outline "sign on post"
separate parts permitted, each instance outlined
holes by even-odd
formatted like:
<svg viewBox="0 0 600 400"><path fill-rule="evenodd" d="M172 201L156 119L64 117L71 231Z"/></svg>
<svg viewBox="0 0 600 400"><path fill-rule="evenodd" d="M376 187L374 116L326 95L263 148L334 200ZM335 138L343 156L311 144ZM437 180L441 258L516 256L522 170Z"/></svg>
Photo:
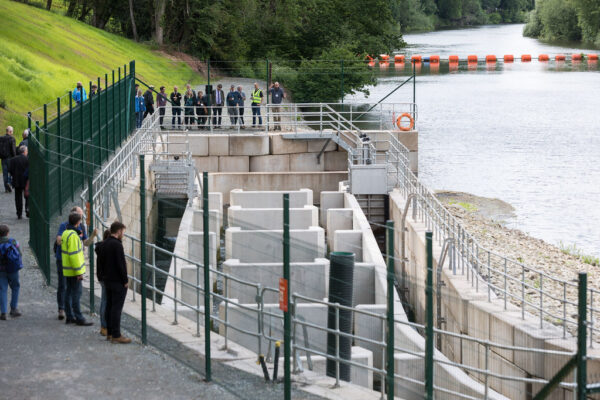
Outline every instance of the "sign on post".
<svg viewBox="0 0 600 400"><path fill-rule="evenodd" d="M89 200L87 203L86 201L86 223L89 224L91 220L91 215L92 213L91 208Z"/></svg>
<svg viewBox="0 0 600 400"><path fill-rule="evenodd" d="M288 281L284 278L280 278L279 283L279 307L282 311L287 312L288 310L288 301L287 303L288 295Z"/></svg>

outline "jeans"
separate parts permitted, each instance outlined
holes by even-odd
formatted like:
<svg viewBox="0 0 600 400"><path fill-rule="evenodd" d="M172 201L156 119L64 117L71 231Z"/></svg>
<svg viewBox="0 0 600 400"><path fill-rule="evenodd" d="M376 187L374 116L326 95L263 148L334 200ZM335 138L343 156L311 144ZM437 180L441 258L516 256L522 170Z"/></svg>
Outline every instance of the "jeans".
<svg viewBox="0 0 600 400"><path fill-rule="evenodd" d="M61 258L56 260L57 270L57 279L58 283L57 294L57 302L59 310L65 310L65 304L66 284L66 280L63 274L63 270Z"/></svg>
<svg viewBox="0 0 600 400"><path fill-rule="evenodd" d="M82 293L82 281L75 277L65 277L66 281L65 304L65 309L66 317L68 321L85 321L85 319L81 312L80 307L80 300Z"/></svg>
<svg viewBox="0 0 600 400"><path fill-rule="evenodd" d="M177 116L177 126L179 126L181 125L181 108L179 107L172 107L172 116L173 114L172 121L172 128L175 128L176 126L175 124L176 118L175 116Z"/></svg>
<svg viewBox="0 0 600 400"><path fill-rule="evenodd" d="M238 123L237 122L238 116L237 118L238 112L238 108L235 106L228 106L228 114L230 118L231 125L234 126Z"/></svg>
<svg viewBox="0 0 600 400"><path fill-rule="evenodd" d="M251 108L252 110L252 125L255 126L257 117L258 117L258 124L261 125L262 125L262 118L260 110L260 104L252 104Z"/></svg>
<svg viewBox="0 0 600 400"><path fill-rule="evenodd" d="M146 104L146 111L144 113L144 119L148 114L152 115L154 112L154 108L152 104Z"/></svg>
<svg viewBox="0 0 600 400"><path fill-rule="evenodd" d="M136 113L136 126L137 128L141 128L142 122L144 118L144 112L142 111L140 111Z"/></svg>
<svg viewBox="0 0 600 400"><path fill-rule="evenodd" d="M15 190L15 203L17 216L20 217L22 216L23 206L24 188L19 188L15 187L14 192ZM25 197L25 209L27 215L29 212L28 201L28 197Z"/></svg>
<svg viewBox="0 0 600 400"><path fill-rule="evenodd" d="M9 159L2 159L1 162L3 177L3 179L5 190L9 190L10 188L11 181L11 177L9 174L8 169Z"/></svg>
<svg viewBox="0 0 600 400"><path fill-rule="evenodd" d="M103 282L100 282L101 288L102 288L101 292L100 313L101 327L103 328L107 328L106 317L106 309L107 299L106 288Z"/></svg>
<svg viewBox="0 0 600 400"><path fill-rule="evenodd" d="M159 115L160 115L159 119L159 123L162 128L163 125L164 117L166 110L164 107L160 107L162 108L159 108Z"/></svg>
<svg viewBox="0 0 600 400"><path fill-rule="evenodd" d="M106 289L107 297L106 310L107 334L114 338L118 338L121 336L120 327L121 314L126 296L127 290L121 282L104 282Z"/></svg>
<svg viewBox="0 0 600 400"><path fill-rule="evenodd" d="M222 112L222 106L215 106L213 109L213 126L216 127L220 127L222 122L222 116L221 118ZM218 115L218 119L217 117Z"/></svg>
<svg viewBox="0 0 600 400"><path fill-rule="evenodd" d="M241 126L244 126L244 121L243 117L244 113L244 107L240 106L238 109L238 116L239 114L238 120Z"/></svg>
<svg viewBox="0 0 600 400"><path fill-rule="evenodd" d="M11 297L10 306L11 310L16 310L18 305L18 299L20 287L19 276L19 272L8 273L3 271L4 272L0 272L0 312L4 314L7 312L7 303L8 287L12 288L11 289Z"/></svg>

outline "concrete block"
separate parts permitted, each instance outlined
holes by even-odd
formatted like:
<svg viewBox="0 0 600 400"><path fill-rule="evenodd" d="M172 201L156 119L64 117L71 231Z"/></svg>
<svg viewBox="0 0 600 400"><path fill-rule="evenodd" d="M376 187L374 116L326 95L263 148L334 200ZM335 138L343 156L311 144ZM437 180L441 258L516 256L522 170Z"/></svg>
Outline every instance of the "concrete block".
<svg viewBox="0 0 600 400"><path fill-rule="evenodd" d="M286 139L282 138L281 134L269 134L270 140L270 154L284 154L303 153L307 152L308 145L306 140Z"/></svg>
<svg viewBox="0 0 600 400"><path fill-rule="evenodd" d="M338 230L352 230L353 226L353 210L349 208L329 208L327 211L327 222L325 227L328 233L327 238L329 251L333 251L335 244L335 232Z"/></svg>
<svg viewBox="0 0 600 400"><path fill-rule="evenodd" d="M209 210L209 232L213 232L220 235L221 229L223 225L222 220L222 213L217 210ZM194 210L192 220L192 231L203 232L203 210Z"/></svg>
<svg viewBox="0 0 600 400"><path fill-rule="evenodd" d="M245 230L274 230L282 229L283 225L283 209L279 208L242 208L239 206L230 206L228 210L228 227L239 227ZM318 226L318 209L314 206L305 206L302 208L290 208L290 229L307 229L312 226Z"/></svg>
<svg viewBox="0 0 600 400"><path fill-rule="evenodd" d="M283 230L241 230L241 228L228 228L226 231L226 259L238 259L243 262L253 263L260 262L282 262L283 248ZM290 250L290 262L312 262L317 258L324 258L325 254L324 235L324 230L319 227L310 227L309 229L301 230L290 230L291 247Z"/></svg>
<svg viewBox="0 0 600 400"><path fill-rule="evenodd" d="M206 136L202 135L180 135L170 134L168 137L168 141L167 148L169 153L181 153L190 151L193 156L208 156L208 140Z"/></svg>
<svg viewBox="0 0 600 400"><path fill-rule="evenodd" d="M225 156L229 155L229 136L220 134L214 134L208 136L208 152L210 156Z"/></svg>
<svg viewBox="0 0 600 400"><path fill-rule="evenodd" d="M359 313L354 313L354 334L358 337L364 338L376 341L384 341L385 323L383 319L374 317L370 315ZM373 355L373 366L376 368L383 368L385 361L381 346L365 341L357 340L355 342L357 346L360 346L371 351ZM387 308L385 304L361 305L356 306L357 310L362 310L370 313L382 315L385 318Z"/></svg>
<svg viewBox="0 0 600 400"><path fill-rule="evenodd" d="M220 192L209 192L209 209L212 210L219 210L221 213L223 210L223 194Z"/></svg>
<svg viewBox="0 0 600 400"><path fill-rule="evenodd" d="M178 282L179 292L183 301L184 302L192 306L197 306L198 302L198 291L196 287L203 289L204 287L203 267L198 268L194 265L183 265L179 271L182 282ZM213 290L213 285L217 274L211 273L210 276L210 290ZM199 299L200 299L199 303L200 307L204 307L204 302L203 293L200 293Z"/></svg>
<svg viewBox="0 0 600 400"><path fill-rule="evenodd" d="M348 170L348 153L345 151L340 151L336 152L331 152L323 154L324 160L324 165L325 171L344 171Z"/></svg>
<svg viewBox="0 0 600 400"><path fill-rule="evenodd" d="M534 322L527 319L514 327L514 346L526 348L545 349L545 340L558 339L562 338L562 331L559 329L549 324L540 329L538 322ZM515 365L529 372L531 375L540 377L544 375L545 354L523 351L518 351L514 350L514 361Z"/></svg>
<svg viewBox="0 0 600 400"><path fill-rule="evenodd" d="M322 139L324 140L307 140L307 152L313 152L320 153L323 148L323 147L327 143L327 145L324 151L327 152L337 151L338 147L336 143L332 140L328 141L328 144L326 139Z"/></svg>
<svg viewBox="0 0 600 400"><path fill-rule="evenodd" d="M209 156L207 157L193 157L195 163L196 169L200 172L219 172L219 157L215 156Z"/></svg>
<svg viewBox="0 0 600 400"><path fill-rule="evenodd" d="M268 135L240 134L233 134L229 136L229 156L246 156L269 155L269 139Z"/></svg>
<svg viewBox="0 0 600 400"><path fill-rule="evenodd" d="M322 299L327 297L327 287L329 271L329 259L317 259L310 263L290 263L291 285L295 293L315 299ZM278 288L279 282L283 269L283 263L243 263L236 259L228 259L223 264L223 272L244 281L251 282L255 284L259 283L265 287ZM226 282L226 296L230 298L237 298L241 304L251 304L256 302L257 291L256 287L245 284L229 278ZM278 303L278 292L266 291L262 300L266 303Z"/></svg>
<svg viewBox="0 0 600 400"><path fill-rule="evenodd" d="M373 264L360 262L355 262L353 285L353 304L356 305L360 304L364 305L375 304L375 267Z"/></svg>
<svg viewBox="0 0 600 400"><path fill-rule="evenodd" d="M514 327L522 322L520 312L502 311L504 312L495 313L490 315L490 341L492 342L509 346L514 346ZM493 348L494 351L504 358L512 362L514 359L514 352L511 350L499 348Z"/></svg>
<svg viewBox="0 0 600 400"><path fill-rule="evenodd" d="M318 153L299 153L295 154L290 154L290 171L295 171L299 172L306 171L325 171L325 164L322 160L320 163L317 163L317 157Z"/></svg>
<svg viewBox="0 0 600 400"><path fill-rule="evenodd" d="M254 156L250 157L250 172L285 172L289 171L289 155L285 154L281 155L274 155Z"/></svg>
<svg viewBox="0 0 600 400"><path fill-rule="evenodd" d="M195 262L202 264L204 260L204 249L203 238L204 234L201 232L189 232L188 237L188 259ZM209 235L209 244L210 250L209 255L211 268L212 267L216 268L217 264L217 237L215 233L211 232Z"/></svg>
<svg viewBox="0 0 600 400"><path fill-rule="evenodd" d="M410 152L408 157L411 171L415 174L418 175L418 169L419 171L418 164L418 152Z"/></svg>
<svg viewBox="0 0 600 400"><path fill-rule="evenodd" d="M354 253L355 257L355 262L363 262L362 246L362 242L363 232L356 230L338 230L334 232L334 243L332 251L339 252L349 252Z"/></svg>
<svg viewBox="0 0 600 400"><path fill-rule="evenodd" d="M327 210L331 208L344 208L344 196L343 192L337 191L322 191L320 194L320 225L325 228L327 227Z"/></svg>
<svg viewBox="0 0 600 400"><path fill-rule="evenodd" d="M425 378L424 373L424 358L405 353L395 353L394 357L395 369L395 373L400 376L413 379L419 382L424 382ZM394 383L395 387L395 397L408 400L423 399L423 386L406 380L399 379L395 379Z"/></svg>
<svg viewBox="0 0 600 400"><path fill-rule="evenodd" d="M396 137L409 151L414 152L418 152L418 136L419 136L417 131L393 131Z"/></svg>
<svg viewBox="0 0 600 400"><path fill-rule="evenodd" d="M219 172L249 172L249 156L219 156Z"/></svg>
<svg viewBox="0 0 600 400"><path fill-rule="evenodd" d="M313 192L309 189L303 189L286 191L284 190L259 191L236 189L230 191L230 206L240 206L243 208L283 208L283 193L289 193L289 202L290 208L302 208L306 205L313 205Z"/></svg>

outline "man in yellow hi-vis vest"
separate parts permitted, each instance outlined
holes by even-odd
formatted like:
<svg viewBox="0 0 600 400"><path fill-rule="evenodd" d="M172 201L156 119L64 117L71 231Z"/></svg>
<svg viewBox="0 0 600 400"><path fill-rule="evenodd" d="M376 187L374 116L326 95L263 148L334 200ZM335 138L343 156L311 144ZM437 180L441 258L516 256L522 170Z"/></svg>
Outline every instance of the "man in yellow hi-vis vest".
<svg viewBox="0 0 600 400"><path fill-rule="evenodd" d="M86 271L83 244L80 237L80 228L82 217L79 213L74 212L69 215L68 224L61 237L61 249L63 273L66 280L65 307L66 319L67 324L73 323L80 326L89 326L94 323L86 321L80 310L80 300L82 293L82 285L83 275Z"/></svg>

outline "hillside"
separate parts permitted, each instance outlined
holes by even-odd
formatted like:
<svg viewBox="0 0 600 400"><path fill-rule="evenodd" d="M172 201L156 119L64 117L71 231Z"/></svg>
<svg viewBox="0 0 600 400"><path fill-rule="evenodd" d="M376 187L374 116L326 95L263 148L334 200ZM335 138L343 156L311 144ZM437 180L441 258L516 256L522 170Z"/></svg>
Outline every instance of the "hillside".
<svg viewBox="0 0 600 400"><path fill-rule="evenodd" d="M185 62L176 61L146 45L140 44L55 13L7 0L0 0L0 95L0 132L4 134L6 125L13 125L18 141L25 126L27 112L53 101L75 87L76 81L82 81L87 89L88 82L125 64L136 59L136 75L141 79L156 86L183 85L187 82L200 83L204 79Z"/></svg>

